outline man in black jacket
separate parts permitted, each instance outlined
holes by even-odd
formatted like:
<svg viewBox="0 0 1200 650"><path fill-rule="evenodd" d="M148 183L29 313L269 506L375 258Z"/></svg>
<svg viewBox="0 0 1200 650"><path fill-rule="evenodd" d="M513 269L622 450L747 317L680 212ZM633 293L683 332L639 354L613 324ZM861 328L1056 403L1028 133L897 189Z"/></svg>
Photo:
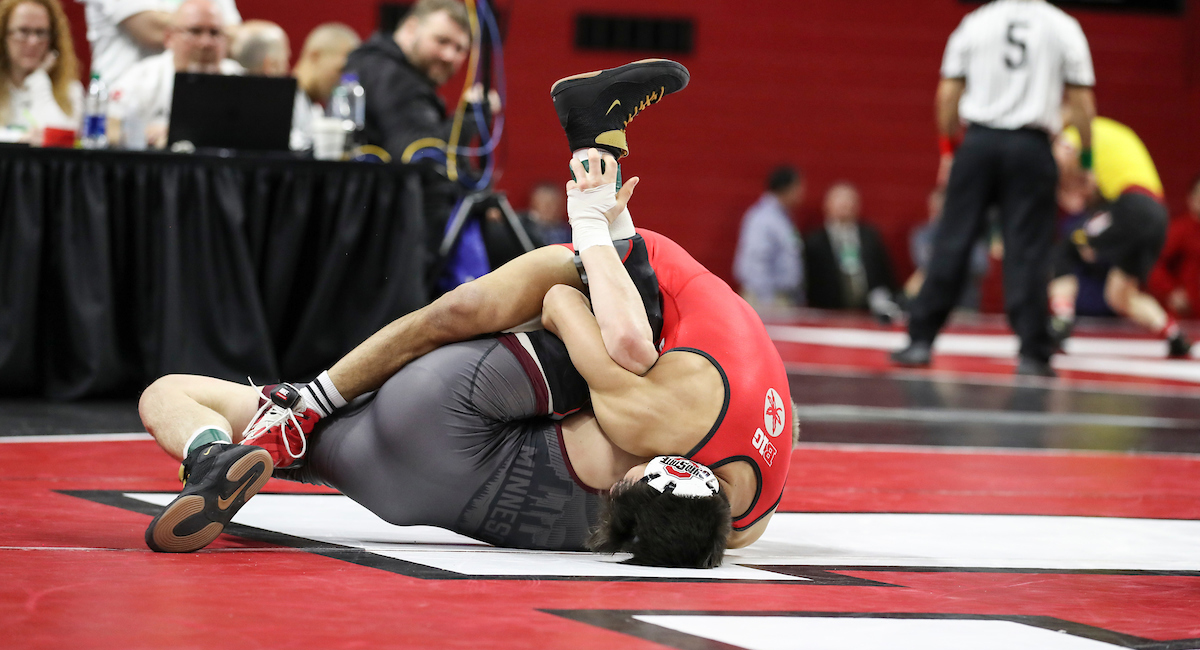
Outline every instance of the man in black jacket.
<svg viewBox="0 0 1200 650"><path fill-rule="evenodd" d="M868 309L882 316L889 309L876 306L881 302L891 303L890 293L895 283L888 255L877 230L859 220L859 196L856 188L849 182L841 181L830 187L825 198L825 225L804 237L805 259L809 307L832 309Z"/></svg>
<svg viewBox="0 0 1200 650"><path fill-rule="evenodd" d="M367 143L384 147L396 161L408 162L419 148L429 145L444 147L451 134L452 120L436 89L455 75L467 58L471 43L470 28L466 8L457 0L419 0L392 35L377 33L349 56L344 72L355 72L366 93L365 137ZM476 132L472 120L465 120L459 145L465 145Z"/></svg>

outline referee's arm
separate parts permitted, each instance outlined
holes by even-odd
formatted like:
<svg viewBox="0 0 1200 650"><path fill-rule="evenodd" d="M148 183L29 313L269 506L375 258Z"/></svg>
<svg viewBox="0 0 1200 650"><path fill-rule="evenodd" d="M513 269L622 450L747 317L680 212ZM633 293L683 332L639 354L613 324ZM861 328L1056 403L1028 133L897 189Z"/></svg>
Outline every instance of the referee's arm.
<svg viewBox="0 0 1200 650"><path fill-rule="evenodd" d="M965 90L966 83L964 78L942 78L938 84L935 103L935 120L939 134L941 153L936 182L936 186L943 187L947 184L954 155L952 143L957 140L961 127L958 109L959 102Z"/></svg>
<svg viewBox="0 0 1200 650"><path fill-rule="evenodd" d="M1064 95L1064 123L1068 126L1075 126L1080 136L1082 151L1090 151L1092 147L1092 122L1096 117L1096 109L1094 92L1092 87L1086 86L1066 85Z"/></svg>
<svg viewBox="0 0 1200 650"><path fill-rule="evenodd" d="M960 100L965 90L966 80L962 78L944 78L940 80L937 90L935 105L935 118L939 134L951 138L957 136L961 128L958 110Z"/></svg>

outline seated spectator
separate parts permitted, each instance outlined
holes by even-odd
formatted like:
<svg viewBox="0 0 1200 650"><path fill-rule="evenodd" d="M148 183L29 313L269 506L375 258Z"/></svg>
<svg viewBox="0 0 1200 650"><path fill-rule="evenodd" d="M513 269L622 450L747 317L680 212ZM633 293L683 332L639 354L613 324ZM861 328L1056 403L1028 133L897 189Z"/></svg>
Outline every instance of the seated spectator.
<svg viewBox="0 0 1200 650"><path fill-rule="evenodd" d="M87 27L87 38L91 47L92 72L97 74L110 88L137 62L163 51L170 29L172 15L178 8L182 0L77 0L84 4ZM234 0L215 0L227 27L239 25L242 21Z"/></svg>
<svg viewBox="0 0 1200 650"><path fill-rule="evenodd" d="M280 26L273 22L262 20L249 20L242 24L236 31L231 41L229 50L231 58L245 69L245 74L257 76L284 77L290 75L290 47L288 36Z"/></svg>
<svg viewBox="0 0 1200 650"><path fill-rule="evenodd" d="M327 104L334 88L338 83L349 53L361 45L361 39L353 29L341 23L325 23L313 29L306 38L293 72L297 80L297 92L293 118L293 126L290 145L293 150L311 149L313 120L324 114L323 106Z"/></svg>
<svg viewBox="0 0 1200 650"><path fill-rule="evenodd" d="M1173 315L1181 317L1195 317L1200 314L1200 174L1192 182L1187 202L1187 210L1171 220L1162 252L1149 280L1150 291Z"/></svg>
<svg viewBox="0 0 1200 650"><path fill-rule="evenodd" d="M176 72L215 74L241 74L244 70L237 63L226 58L228 43L223 19L212 0L186 0L174 14L173 23L166 39L167 49L161 54L149 57L134 65L113 90L119 92L121 107L127 116L137 111L139 123L146 125L146 142L150 147L161 148L166 145L175 77Z"/></svg>
<svg viewBox="0 0 1200 650"><path fill-rule="evenodd" d="M860 220L860 197L854 185L843 180L830 187L824 201L825 225L804 237L808 304L813 307L832 309L868 309L882 317L894 316L895 306L891 299L894 283L890 261L879 232L872 226Z"/></svg>
<svg viewBox="0 0 1200 650"><path fill-rule="evenodd" d="M803 304L804 257L803 244L798 231L792 220L791 212L802 202L805 186L803 173L790 166L780 166L772 171L766 180L766 190L746 212L743 218L734 259L733 275L741 286L741 294L751 305L760 310L775 307L788 307Z"/></svg>
<svg viewBox="0 0 1200 650"><path fill-rule="evenodd" d="M542 180L534 186L530 193L529 208L521 217L522 224L528 233L535 246L565 243L571 243L571 229L566 219L564 191L562 184Z"/></svg>
<svg viewBox="0 0 1200 650"><path fill-rule="evenodd" d="M444 147L451 136L452 120L437 90L455 74L466 60L471 43L470 29L466 8L456 0L419 0L393 34L376 33L348 58L345 72L355 72L365 92L366 108L364 136L367 143L385 148L395 161L408 162L420 148L433 145ZM465 119L458 144L465 145L476 135L473 120ZM475 104L484 101L478 86L468 94ZM493 91L488 98L492 112L499 110L498 97Z"/></svg>
<svg viewBox="0 0 1200 650"><path fill-rule="evenodd" d="M913 232L910 238L910 255L916 269L905 283L903 290L905 298L910 300L916 297L925 279L925 271L932 254L932 245L937 227L941 219L945 196L944 189L939 188L932 191L928 198L928 221ZM989 248L992 237L990 232L982 235L972 250L969 269L970 278L959 300L958 308L978 312L981 298L981 284L990 267Z"/></svg>
<svg viewBox="0 0 1200 650"><path fill-rule="evenodd" d="M0 125L4 132L1 141L40 141L39 131L47 125L76 131L81 120L83 89L77 78L77 62L73 49L69 25L58 0L4 0L0 5L0 32L5 35L4 47L0 52Z"/></svg>

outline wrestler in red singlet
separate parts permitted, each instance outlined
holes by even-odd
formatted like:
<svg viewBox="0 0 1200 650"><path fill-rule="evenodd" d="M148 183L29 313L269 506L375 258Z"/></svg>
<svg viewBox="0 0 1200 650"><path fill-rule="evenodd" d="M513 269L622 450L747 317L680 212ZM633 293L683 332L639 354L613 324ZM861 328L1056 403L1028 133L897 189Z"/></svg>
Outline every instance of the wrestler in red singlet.
<svg viewBox="0 0 1200 650"><path fill-rule="evenodd" d="M705 355L719 369L726 386L725 406L711 431L686 456L713 469L738 460L749 462L759 478L759 488L748 511L734 515L733 528L740 531L753 525L780 502L790 463L792 445L790 388L781 358L757 313L724 282L701 265L674 241L651 231L637 229L646 242L650 264L657 276L663 304L662 340L656 344L662 354L683 350Z"/></svg>

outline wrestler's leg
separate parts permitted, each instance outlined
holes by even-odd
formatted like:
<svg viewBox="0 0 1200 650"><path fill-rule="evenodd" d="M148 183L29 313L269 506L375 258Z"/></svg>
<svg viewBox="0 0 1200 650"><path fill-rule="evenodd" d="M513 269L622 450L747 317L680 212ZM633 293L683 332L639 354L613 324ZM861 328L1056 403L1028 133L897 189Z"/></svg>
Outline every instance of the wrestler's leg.
<svg viewBox="0 0 1200 650"><path fill-rule="evenodd" d="M215 428L230 433L233 442L239 442L243 431L258 407L260 393L252 387L209 377L190 375L168 375L157 380L144 391L139 402L139 414L146 429L166 452L181 461L186 454L185 445L193 433L206 427Z"/></svg>
<svg viewBox="0 0 1200 650"><path fill-rule="evenodd" d="M562 246L547 246L530 252L471 282L461 285L423 308L397 319L373 335L336 363L329 371L329 376L344 399L350 400L379 387L408 362L446 344L512 328L529 321L540 313L543 299L547 291L556 284L568 284L577 288L583 287L574 264L572 251Z"/></svg>
<svg viewBox="0 0 1200 650"><path fill-rule="evenodd" d="M144 536L148 547L157 552L191 552L204 547L219 536L236 512L267 483L272 474L272 459L267 451L259 447L226 444L241 439L241 433L256 411L260 394L252 387L201 376L172 375L160 379L144 391L139 404L139 411L146 428L170 455L184 460L179 477L185 481L183 489L150 523Z"/></svg>
<svg viewBox="0 0 1200 650"><path fill-rule="evenodd" d="M1159 333L1165 329L1168 323L1168 315L1153 297L1140 291L1137 279L1118 268L1113 267L1107 277L1104 294L1106 301L1113 311L1132 320L1152 332Z"/></svg>

